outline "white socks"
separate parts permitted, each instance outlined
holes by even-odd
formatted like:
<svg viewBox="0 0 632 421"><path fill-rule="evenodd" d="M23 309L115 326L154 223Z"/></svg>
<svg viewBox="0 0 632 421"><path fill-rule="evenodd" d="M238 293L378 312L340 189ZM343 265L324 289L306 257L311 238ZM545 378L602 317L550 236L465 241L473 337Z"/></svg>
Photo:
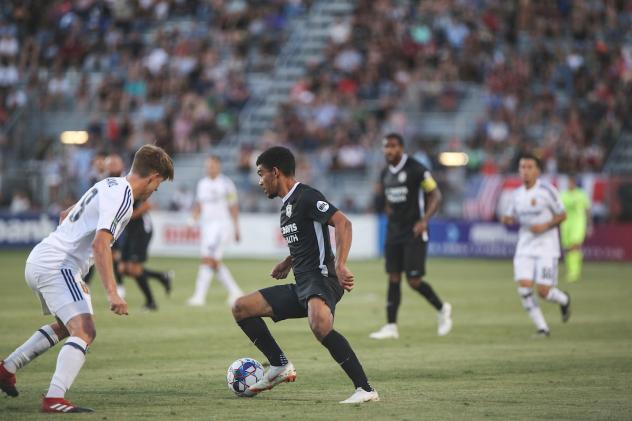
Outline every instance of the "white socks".
<svg viewBox="0 0 632 421"><path fill-rule="evenodd" d="M518 287L518 292L520 296L523 307L528 312L529 316L533 322L536 326L538 330L549 330L548 326L540 308L533 294L533 289L526 287Z"/></svg>
<svg viewBox="0 0 632 421"><path fill-rule="evenodd" d="M554 302L561 305L567 305L568 303L568 296L562 291L555 287L552 287L549 291L546 298L549 301Z"/></svg>
<svg viewBox="0 0 632 421"><path fill-rule="evenodd" d="M45 397L63 398L65 394L72 384L77 376L85 361L85 355L87 351L87 343L79 337L72 336L67 339L59 353L55 372L52 378L48 392Z"/></svg>
<svg viewBox="0 0 632 421"><path fill-rule="evenodd" d="M4 365L7 371L14 373L19 369L25 366L31 361L51 348L59 341L55 332L49 325L45 325L35 332L31 337L4 360Z"/></svg>
<svg viewBox="0 0 632 421"><path fill-rule="evenodd" d="M229 293L229 295L234 296L239 296L244 295L242 291L236 283L230 272L227 267L223 264L221 264L218 269L217 272L218 279Z"/></svg>
<svg viewBox="0 0 632 421"><path fill-rule="evenodd" d="M203 265L205 264L199 266L195 290L193 297L195 297L203 300L205 299L213 277L213 272L211 268L207 265Z"/></svg>

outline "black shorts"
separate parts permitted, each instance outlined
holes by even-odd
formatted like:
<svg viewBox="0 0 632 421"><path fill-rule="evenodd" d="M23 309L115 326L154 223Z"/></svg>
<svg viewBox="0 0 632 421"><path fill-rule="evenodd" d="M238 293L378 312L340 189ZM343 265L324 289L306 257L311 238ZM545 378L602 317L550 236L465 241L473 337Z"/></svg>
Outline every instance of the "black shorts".
<svg viewBox="0 0 632 421"><path fill-rule="evenodd" d="M319 273L309 273L307 274L299 274L296 278L296 284L277 285L259 290L259 291L272 308L273 312L272 319L276 322L287 319L307 317L308 300L315 295L322 298L331 310L334 315L337 302L342 298L344 291L336 278L325 276Z"/></svg>
<svg viewBox="0 0 632 421"><path fill-rule="evenodd" d="M398 273L405 272L408 279L409 278L423 277L426 272L425 265L427 249L427 242L424 242L420 237L416 237L404 242L394 242L385 244L385 268L387 273Z"/></svg>
<svg viewBox="0 0 632 421"><path fill-rule="evenodd" d="M151 232L148 233L144 231L135 231L131 232L128 232L121 246L121 260L124 262L144 263L147 259L147 253L150 240L152 236Z"/></svg>

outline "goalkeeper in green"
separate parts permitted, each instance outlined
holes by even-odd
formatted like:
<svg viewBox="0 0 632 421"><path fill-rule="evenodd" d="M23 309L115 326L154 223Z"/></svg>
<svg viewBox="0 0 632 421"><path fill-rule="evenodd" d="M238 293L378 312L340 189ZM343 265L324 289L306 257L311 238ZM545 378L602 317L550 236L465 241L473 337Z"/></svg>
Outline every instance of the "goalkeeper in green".
<svg viewBox="0 0 632 421"><path fill-rule="evenodd" d="M567 216L566 220L561 224L561 242L565 252L566 278L568 282L574 282L579 280L581 273L583 256L581 248L588 229L589 235L592 228L590 207L591 207L590 201L585 191L578 187L575 178L572 174L568 181L568 189L561 193L561 200L566 210Z"/></svg>

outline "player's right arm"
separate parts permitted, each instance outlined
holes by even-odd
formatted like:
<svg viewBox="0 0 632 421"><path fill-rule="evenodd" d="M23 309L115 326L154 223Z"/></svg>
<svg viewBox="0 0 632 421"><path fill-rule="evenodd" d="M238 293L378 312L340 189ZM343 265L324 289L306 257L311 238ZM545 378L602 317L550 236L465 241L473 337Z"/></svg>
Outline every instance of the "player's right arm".
<svg viewBox="0 0 632 421"><path fill-rule="evenodd" d="M515 204L516 196L515 190L511 195L511 199L508 207L503 214L500 219L501 223L508 225L512 225L517 223Z"/></svg>
<svg viewBox="0 0 632 421"><path fill-rule="evenodd" d="M117 231L123 230L127 222L124 218L132 207L133 200L131 189L127 186L119 184L114 184L101 187L98 191L94 188L95 194L99 195L98 210L98 219L92 246L96 269L99 274L107 294L111 310L118 315L128 314L128 307L126 302L118 295L113 271L111 245L113 240L116 236Z"/></svg>
<svg viewBox="0 0 632 421"><path fill-rule="evenodd" d="M276 279L285 279L288 275L292 267L293 260L291 255L290 255L276 265L272 270L270 276Z"/></svg>
<svg viewBox="0 0 632 421"><path fill-rule="evenodd" d="M112 262L111 243L113 239L112 233L104 228L96 232L92 245L92 249L96 268L100 276L106 292L110 306L111 311L119 315L128 315L128 307L126 302L119 295L116 288L116 284L114 276Z"/></svg>

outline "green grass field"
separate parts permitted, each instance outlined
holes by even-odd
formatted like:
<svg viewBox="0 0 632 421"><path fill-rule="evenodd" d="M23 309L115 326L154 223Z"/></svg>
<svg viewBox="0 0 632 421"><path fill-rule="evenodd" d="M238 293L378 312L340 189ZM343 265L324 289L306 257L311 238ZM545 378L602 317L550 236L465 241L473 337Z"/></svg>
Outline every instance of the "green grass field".
<svg viewBox="0 0 632 421"><path fill-rule="evenodd" d="M294 320L268 326L299 372L296 383L284 384L253 399L237 398L225 386L226 367L239 356L265 359L232 321L223 289L214 281L206 308L189 308L183 305L193 288L197 265L196 260L155 258L148 266L177 271L175 291L168 299L155 283L160 310L156 313L140 312L141 297L131 280L127 280L130 316L116 317L107 310L103 290L97 278L92 286L98 335L80 375L68 395L75 403L95 408L98 412L83 416L101 420L172 419L396 419L461 420L465 419L510 420L543 419L560 420L632 418L632 264L587 264L583 282L563 286L573 297L573 315L568 325L561 324L558 306L541 304L553 332L549 340L530 339L534 330L516 295L510 261L452 260L429 260L429 280L442 297L453 304L455 328L448 337L437 338L435 312L417 293L404 286L400 319L400 340L387 342L370 340L366 335L384 323L385 278L380 261L353 262L350 266L357 276L356 290L343 298L337 310L336 328L349 339L382 399L380 403L346 406L337 403L354 391L349 380L310 333L305 320ZM39 304L23 280L24 251L0 253L0 358L4 357L49 319L40 314ZM20 420L45 418L37 412L41 394L47 389L57 357L58 347L18 372L19 398L0 398L0 419ZM227 261L242 288L251 290L273 284L268 275L273 261Z"/></svg>

